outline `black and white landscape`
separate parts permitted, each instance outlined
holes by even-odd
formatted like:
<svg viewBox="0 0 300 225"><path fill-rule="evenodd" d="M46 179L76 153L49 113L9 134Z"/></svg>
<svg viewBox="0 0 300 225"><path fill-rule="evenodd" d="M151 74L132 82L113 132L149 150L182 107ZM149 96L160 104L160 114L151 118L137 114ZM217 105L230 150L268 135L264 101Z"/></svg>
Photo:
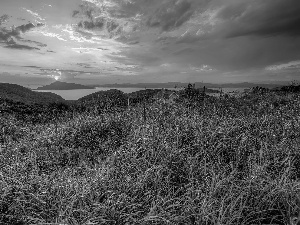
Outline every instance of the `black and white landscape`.
<svg viewBox="0 0 300 225"><path fill-rule="evenodd" d="M300 85L299 81L300 63L300 0L54 0L0 0L0 225L48 224L59 225L103 224L128 225L168 224L183 225L252 225L261 224L300 225Z"/></svg>

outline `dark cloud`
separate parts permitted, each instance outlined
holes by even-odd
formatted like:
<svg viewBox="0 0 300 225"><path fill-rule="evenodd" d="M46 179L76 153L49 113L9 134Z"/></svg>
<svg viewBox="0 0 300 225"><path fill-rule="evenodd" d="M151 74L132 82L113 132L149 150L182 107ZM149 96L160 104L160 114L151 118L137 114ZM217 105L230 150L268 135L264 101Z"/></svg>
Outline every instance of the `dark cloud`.
<svg viewBox="0 0 300 225"><path fill-rule="evenodd" d="M177 27L181 25L188 20L189 20L193 13L193 11L191 8L192 5L191 2L185 0L181 1L176 0L172 0L167 2L154 12L154 14L150 16L147 22L147 25L151 27L156 27L158 26L162 28L162 30L169 30L175 27Z"/></svg>
<svg viewBox="0 0 300 225"><path fill-rule="evenodd" d="M84 2L80 5L79 9L80 8L79 10L74 10L71 17L76 18L81 20L77 23L77 32L84 36L88 36L87 35L83 30L102 30L107 27L109 23L111 23L106 17L101 15L102 10L94 4L89 2Z"/></svg>
<svg viewBox="0 0 300 225"><path fill-rule="evenodd" d="M31 23L27 23L29 24L19 26L15 28L16 31L23 32L24 33L28 31L33 28L35 28L35 25Z"/></svg>
<svg viewBox="0 0 300 225"><path fill-rule="evenodd" d="M194 13L203 10L201 7L207 4L210 0L163 0L165 1L157 0L133 0L129 1L111 0L113 7L104 5L96 5L90 2L85 2L80 5L79 9L73 11L72 16L75 19L80 21L76 23L79 29L82 29L105 32L101 34L107 35L110 38L114 37L123 42L123 39L128 39L132 41L136 34L150 28L159 28L163 31L170 31L180 27L192 17ZM135 18L139 16L139 20Z"/></svg>
<svg viewBox="0 0 300 225"><path fill-rule="evenodd" d="M7 41L8 41L13 37L19 38L21 32L24 33L35 27L32 23L27 23L29 24L22 25L15 28L13 28L10 30L7 29L3 27L0 27L0 40Z"/></svg>
<svg viewBox="0 0 300 225"><path fill-rule="evenodd" d="M108 32L112 32L112 31L116 30L116 28L120 25L116 22L114 21L108 21L107 24L107 28Z"/></svg>
<svg viewBox="0 0 300 225"><path fill-rule="evenodd" d="M28 45L21 44L17 43L15 39L13 38L16 36L18 37L18 34L15 34L13 31L9 32L3 32L3 28L2 31L0 28L0 44L1 42L5 44L4 47L7 48L13 49L28 50L40 50L39 48ZM17 38L23 43L31 43L31 42L35 43L34 41L26 40L21 39L23 38ZM37 42L35 42L39 44L37 45L43 47L45 46L41 43Z"/></svg>
<svg viewBox="0 0 300 225"><path fill-rule="evenodd" d="M28 40L25 40L21 38L19 40L23 42L23 43L27 43L36 45L40 47L47 47L47 44L42 43L40 42Z"/></svg>
<svg viewBox="0 0 300 225"><path fill-rule="evenodd" d="M216 35L224 34L227 37L250 36L276 36L281 35L296 36L300 35L300 1L296 0L256 0L252 1L240 0L236 0L227 5L218 13L217 17L223 21L217 29Z"/></svg>
<svg viewBox="0 0 300 225"><path fill-rule="evenodd" d="M102 18L98 18L94 21L81 21L78 23L78 27L81 28L83 28L89 30L98 29L102 29L105 23L105 20Z"/></svg>
<svg viewBox="0 0 300 225"><path fill-rule="evenodd" d="M196 13L202 12L206 7L206 6L211 0L155 0L131 0L129 4L128 1L123 1L119 4L120 6L119 12L122 12L123 17L134 17L139 13L142 17L142 25L145 25L148 27L158 27L165 31L169 31L178 28L186 22L190 20L192 16ZM146 23L144 24L144 20ZM118 2L117 0L114 1Z"/></svg>
<svg viewBox="0 0 300 225"><path fill-rule="evenodd" d="M3 28L0 27L0 42L6 42L10 36L7 30Z"/></svg>
<svg viewBox="0 0 300 225"><path fill-rule="evenodd" d="M72 17L76 17L76 14L77 16L80 12L78 10L74 10L72 14Z"/></svg>
<svg viewBox="0 0 300 225"><path fill-rule="evenodd" d="M41 69L43 67L33 66L24 66L22 67L28 68L32 68Z"/></svg>
<svg viewBox="0 0 300 225"><path fill-rule="evenodd" d="M36 27L42 27L46 25L43 23L37 23Z"/></svg>
<svg viewBox="0 0 300 225"><path fill-rule="evenodd" d="M101 9L94 4L89 2L84 1L79 7L79 10L74 10L72 14L72 17L77 18L86 19L92 21L95 19L95 15L99 16L102 12L102 9Z"/></svg>
<svg viewBox="0 0 300 225"><path fill-rule="evenodd" d="M110 49L102 48L98 47L97 49L99 49L105 51L109 50Z"/></svg>
<svg viewBox="0 0 300 225"><path fill-rule="evenodd" d="M41 23L39 23L36 26L33 24L31 23L21 25L10 29L0 26L0 43L2 42L3 43L6 45L4 46L5 48L10 48L10 49L22 49L22 50L40 50L38 47L46 47L47 45L44 44L36 41L25 40L20 35L21 35L21 33L25 33L34 28L44 26L44 24ZM6 15L0 17L0 25L5 22L8 19L8 16ZM37 45L38 47L27 45L27 44ZM19 41L20 43L18 43Z"/></svg>
<svg viewBox="0 0 300 225"><path fill-rule="evenodd" d="M27 45L23 45L15 43L10 43L7 45L3 47L7 48L14 49L31 50L40 50L39 48L33 47Z"/></svg>
<svg viewBox="0 0 300 225"><path fill-rule="evenodd" d="M32 23L27 23L29 24L22 25L15 28L13 28L10 30L7 29L3 27L0 27L0 41L5 41L7 42L12 40L12 37L20 38L20 34L21 32L24 33L35 27Z"/></svg>
<svg viewBox="0 0 300 225"><path fill-rule="evenodd" d="M295 60L300 59L300 38L296 39L288 36L261 38L250 38L246 36L241 37L211 40L204 40L187 45L188 44L175 44L170 46L170 49L179 49L171 51L173 55L172 59L179 63L192 63L195 65L209 65L221 71L226 71L247 70L256 68L263 69L269 65L285 63Z"/></svg>
<svg viewBox="0 0 300 225"><path fill-rule="evenodd" d="M94 10L93 9L89 9L88 11L87 9L85 13L86 15L89 19L93 20L93 14L92 14Z"/></svg>

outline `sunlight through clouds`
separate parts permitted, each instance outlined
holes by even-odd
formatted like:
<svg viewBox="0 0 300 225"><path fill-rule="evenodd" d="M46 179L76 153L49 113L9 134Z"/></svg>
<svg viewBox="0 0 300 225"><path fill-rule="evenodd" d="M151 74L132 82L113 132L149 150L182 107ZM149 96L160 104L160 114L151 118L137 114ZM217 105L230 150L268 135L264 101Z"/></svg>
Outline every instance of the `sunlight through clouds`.
<svg viewBox="0 0 300 225"><path fill-rule="evenodd" d="M74 77L70 70L78 71L77 77L90 73L95 78L95 82L101 82L100 78L106 73L107 81L114 82L114 75L127 76L153 77L158 81L190 78L195 81L206 79L211 82L216 80L225 82L230 78L235 81L249 81L250 74L255 71L255 80L259 75L269 80L275 70L287 73L289 77L298 77L300 52L300 29L297 25L300 21L299 16L300 4L294 0L280 0L276 1L266 0L258 1L238 0L223 1L217 0L68 0L57 1L53 0L43 1L17 0L1 2L0 17L0 58L4 65L16 65L15 72L24 75L23 64L27 64L35 74L43 73L42 69L57 69L66 73L65 79ZM8 72L8 67L2 67L4 72ZM229 74L241 74L237 76L226 76ZM97 81L97 72L100 77Z"/></svg>

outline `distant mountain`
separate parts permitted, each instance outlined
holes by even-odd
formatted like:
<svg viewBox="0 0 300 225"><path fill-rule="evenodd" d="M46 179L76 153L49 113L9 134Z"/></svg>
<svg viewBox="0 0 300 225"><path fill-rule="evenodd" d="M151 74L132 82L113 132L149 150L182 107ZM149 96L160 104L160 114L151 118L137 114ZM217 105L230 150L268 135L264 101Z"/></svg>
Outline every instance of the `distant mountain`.
<svg viewBox="0 0 300 225"><path fill-rule="evenodd" d="M281 86L283 86L284 85L274 84L258 83L254 83L245 82L241 83L235 83L217 84L207 84L207 87L222 88L250 88L257 87L269 88L269 89ZM203 83L196 83L196 85L200 85Z"/></svg>
<svg viewBox="0 0 300 225"><path fill-rule="evenodd" d="M166 83L139 83L133 84L129 83L117 84L113 84L95 85L97 84L92 85L88 85L86 86L93 87L101 87L122 88L178 88L187 87L189 83L173 82L170 82ZM271 88L280 87L284 85L282 85L274 83L275 84L255 83L244 82L242 83L232 83L218 84L208 83L196 82L195 85L196 88L201 88L204 86L207 88L250 88L258 86L266 88Z"/></svg>
<svg viewBox="0 0 300 225"><path fill-rule="evenodd" d="M94 89L94 87L82 85L80 84L70 83L57 81L53 83L52 83L49 85L41 86L43 87L39 87L35 90L66 90L83 89Z"/></svg>
<svg viewBox="0 0 300 225"><path fill-rule="evenodd" d="M47 92L39 93L41 92L36 92L22 86L14 84L6 83L0 83L0 97L1 99L5 99L17 102L21 102L27 104L45 104L57 102L64 102L65 100L60 96L53 93Z"/></svg>

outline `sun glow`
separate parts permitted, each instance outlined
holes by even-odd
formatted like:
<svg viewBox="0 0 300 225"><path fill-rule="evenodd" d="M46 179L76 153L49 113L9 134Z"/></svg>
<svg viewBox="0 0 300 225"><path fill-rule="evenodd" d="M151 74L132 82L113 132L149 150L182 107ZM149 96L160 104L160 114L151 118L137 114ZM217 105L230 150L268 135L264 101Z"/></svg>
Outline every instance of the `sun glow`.
<svg viewBox="0 0 300 225"><path fill-rule="evenodd" d="M54 76L54 78L57 82L60 78L60 76Z"/></svg>

